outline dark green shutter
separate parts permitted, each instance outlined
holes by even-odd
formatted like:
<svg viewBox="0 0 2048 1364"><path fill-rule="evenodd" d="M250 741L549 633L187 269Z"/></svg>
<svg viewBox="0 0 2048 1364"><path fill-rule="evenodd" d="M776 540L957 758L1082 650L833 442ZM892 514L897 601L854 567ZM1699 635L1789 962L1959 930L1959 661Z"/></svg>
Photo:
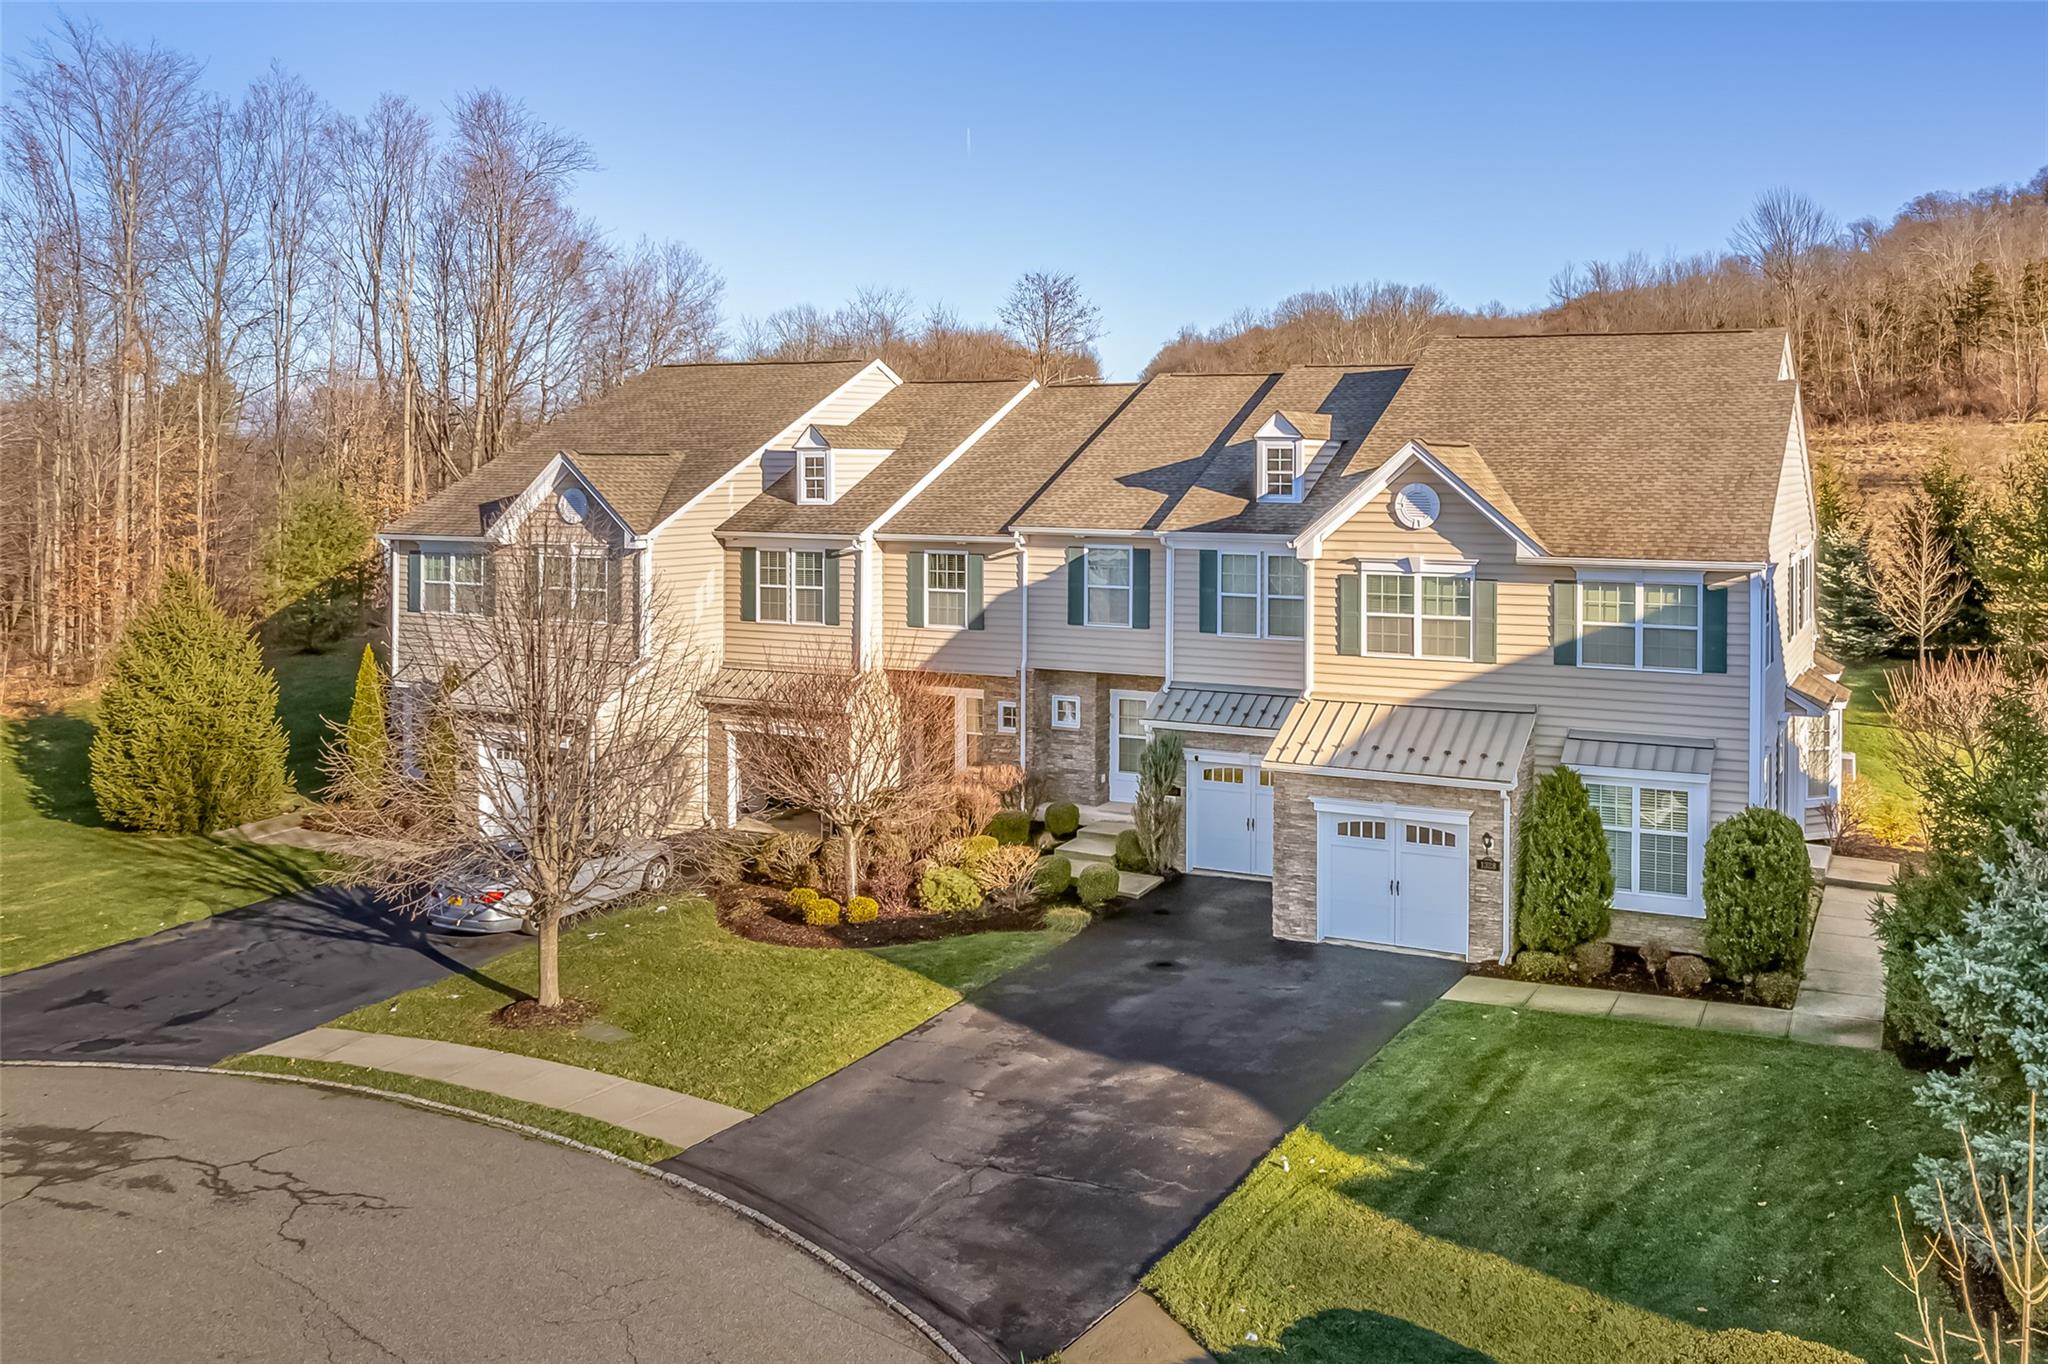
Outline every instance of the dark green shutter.
<svg viewBox="0 0 2048 1364"><path fill-rule="evenodd" d="M1344 572L1338 577L1336 582L1337 650L1340 655L1361 656L1360 633L1361 629L1360 580L1356 572Z"/></svg>
<svg viewBox="0 0 2048 1364"><path fill-rule="evenodd" d="M1199 582L1199 633L1214 634L1218 631L1219 556L1215 550L1201 550L1200 555Z"/></svg>
<svg viewBox="0 0 2048 1364"><path fill-rule="evenodd" d="M1473 609L1473 661L1484 663L1497 662L1497 582L1493 580L1475 579L1472 585Z"/></svg>
<svg viewBox="0 0 2048 1364"><path fill-rule="evenodd" d="M1067 547L1066 560L1068 623L1077 626L1086 624L1086 569L1085 550L1077 547Z"/></svg>
<svg viewBox="0 0 2048 1364"><path fill-rule="evenodd" d="M1150 549L1137 548L1132 550L1132 595L1131 624L1133 629L1150 629Z"/></svg>
<svg viewBox="0 0 2048 1364"><path fill-rule="evenodd" d="M924 593L926 578L926 554L920 551L912 551L906 555L906 625L912 628L921 628L925 625Z"/></svg>
<svg viewBox="0 0 2048 1364"><path fill-rule="evenodd" d="M983 630L985 626L984 615L983 572L984 556L970 553L966 556L967 626L970 630Z"/></svg>
<svg viewBox="0 0 2048 1364"><path fill-rule="evenodd" d="M753 622L757 619L756 588L757 566L757 550L751 546L740 550L740 621Z"/></svg>
<svg viewBox="0 0 2048 1364"><path fill-rule="evenodd" d="M1703 671L1709 673L1727 673L1727 608L1728 590L1724 587L1705 590L1704 607Z"/></svg>
<svg viewBox="0 0 2048 1364"><path fill-rule="evenodd" d="M1551 633L1554 663L1559 666L1577 666L1578 657L1577 581L1561 581L1552 583L1552 612Z"/></svg>
<svg viewBox="0 0 2048 1364"><path fill-rule="evenodd" d="M824 596L824 624L835 626L841 623L840 602L840 560L837 554L827 551L823 556Z"/></svg>
<svg viewBox="0 0 2048 1364"><path fill-rule="evenodd" d="M406 559L406 579L407 611L418 613L422 610L422 587L421 552L416 549L408 552Z"/></svg>

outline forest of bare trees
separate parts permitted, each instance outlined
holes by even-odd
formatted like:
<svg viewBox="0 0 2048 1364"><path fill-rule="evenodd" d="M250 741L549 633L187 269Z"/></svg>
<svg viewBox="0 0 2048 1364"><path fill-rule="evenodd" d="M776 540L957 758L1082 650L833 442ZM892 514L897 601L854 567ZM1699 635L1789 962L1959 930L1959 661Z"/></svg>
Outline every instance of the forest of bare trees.
<svg viewBox="0 0 2048 1364"><path fill-rule="evenodd" d="M1822 206L1789 189L1768 190L1733 229L1726 252L1659 260L1637 253L1616 261L1568 265L1551 280L1549 307L1535 313L1457 312L1433 287L1378 283L1298 294L1263 312L1246 312L1212 331L1185 330L1157 353L1147 372L1265 369L1297 363L1358 363L1411 361L1430 336L1442 331L1614 332L1785 326L1796 335L1810 415L1819 419L1895 419L1948 413L2019 421L2041 412L2048 351L2048 168L2022 186L1999 186L1964 195L1926 193L1905 206L1888 225L1865 219L1842 227Z"/></svg>

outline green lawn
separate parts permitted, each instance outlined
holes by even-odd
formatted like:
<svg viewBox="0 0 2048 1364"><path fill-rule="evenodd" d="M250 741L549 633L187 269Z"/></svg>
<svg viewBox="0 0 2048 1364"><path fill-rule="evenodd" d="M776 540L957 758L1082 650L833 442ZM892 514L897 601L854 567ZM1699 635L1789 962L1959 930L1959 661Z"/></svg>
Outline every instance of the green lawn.
<svg viewBox="0 0 2048 1364"><path fill-rule="evenodd" d="M324 859L306 850L255 845L228 837L138 835L105 827L99 817L89 785L89 750L93 735L93 704L85 700L62 708L14 718L0 728L0 974L17 971L158 931L310 885ZM316 790L317 750L325 714L345 715L360 646L320 655L294 655L272 660L280 679L280 717L292 741L292 773L304 795Z"/></svg>
<svg viewBox="0 0 2048 1364"><path fill-rule="evenodd" d="M1914 1082L1889 1054L1544 1013L1439 1003L1325 1102L1147 1277L1146 1284L1202 1342L1228 1359L1451 1361L1545 1364L1624 1359L1636 1364L1804 1364L1853 1356L1892 1361L1911 1306L1885 1275L1899 1253L1891 1199L1911 1182L1913 1156L1942 1142L1908 1097Z"/></svg>
<svg viewBox="0 0 2048 1364"><path fill-rule="evenodd" d="M990 934L872 952L786 948L745 940L720 929L708 901L686 900L627 908L565 927L562 957L563 992L596 1004L603 1018L633 1035L627 1042L598 1043L558 1029L510 1030L494 1025L489 1015L510 1000L530 996L537 979L537 950L528 945L470 973L372 1005L336 1021L336 1026L459 1042L583 1066L756 1112L845 1065L953 1004L961 992L1065 939L1058 931Z"/></svg>
<svg viewBox="0 0 2048 1364"><path fill-rule="evenodd" d="M273 1056L243 1054L221 1062L219 1068L246 1073L296 1075L344 1082L410 1095L545 1130L649 1165L680 1153L680 1147L599 1120L448 1083L348 1064Z"/></svg>
<svg viewBox="0 0 2048 1364"><path fill-rule="evenodd" d="M1892 833L1917 837L1917 800L1901 778L1893 760L1894 735L1882 704L1893 671L1906 665L1904 660L1882 660L1848 665L1843 680L1852 693L1844 719L1844 749L1855 754L1858 780L1867 785L1873 797L1869 818L1875 832L1891 841Z"/></svg>

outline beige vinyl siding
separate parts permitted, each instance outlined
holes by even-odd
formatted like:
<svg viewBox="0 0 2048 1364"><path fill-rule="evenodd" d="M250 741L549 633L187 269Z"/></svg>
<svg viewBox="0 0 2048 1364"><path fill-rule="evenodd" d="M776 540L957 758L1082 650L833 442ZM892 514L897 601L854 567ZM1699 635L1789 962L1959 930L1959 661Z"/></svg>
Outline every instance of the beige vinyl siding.
<svg viewBox="0 0 2048 1364"><path fill-rule="evenodd" d="M1163 675L1165 662L1166 608L1166 553L1159 543L1110 536L1097 540L1036 536L1028 540L1029 655L1031 668L1097 673ZM1068 625L1067 547L1092 545L1142 547L1151 549L1151 627L1145 630Z"/></svg>
<svg viewBox="0 0 2048 1364"><path fill-rule="evenodd" d="M965 544L934 541L923 544L886 544L881 551L883 593L880 604L883 664L893 668L923 668L951 673L991 676L1015 674L1018 669L1023 605L1018 573L1021 558L1014 549L992 544ZM980 553L983 557L984 628L980 630L908 626L906 611L908 575L912 551Z"/></svg>
<svg viewBox="0 0 2048 1364"><path fill-rule="evenodd" d="M1174 554L1174 655L1171 682L1177 684L1209 683L1280 690L1301 690L1305 680L1305 643L1300 638L1258 638L1200 632L1200 548L1175 548ZM1220 550L1249 552L1273 547L1248 544L1241 546L1217 546Z"/></svg>
<svg viewBox="0 0 2048 1364"><path fill-rule="evenodd" d="M1811 666L1817 642L1817 625L1807 625L1795 631L1791 614L1794 561L1802 548L1813 548L1817 539L1817 524L1803 434L1803 424L1796 418L1789 429L1770 535L1770 558L1776 569L1773 586L1784 651L1785 677L1794 678Z"/></svg>
<svg viewBox="0 0 2048 1364"><path fill-rule="evenodd" d="M1710 738L1717 744L1710 799L1713 819L1725 818L1748 803L1749 591L1742 575L1707 575L1707 586L1728 586L1728 671L1724 674L1683 674L1557 666L1550 639L1550 583L1576 577L1570 569L1516 560L1509 538L1452 489L1423 478L1437 488L1443 509L1434 528L1412 532L1392 520L1387 495L1377 499L1330 537L1313 573L1314 694L1351 696L1393 703L1436 702L1477 706L1534 706L1538 715L1532 743L1537 772L1557 764L1568 729ZM1385 559L1412 555L1469 558L1478 562L1477 576L1497 580L1497 663L1488 663L1340 655L1336 651L1336 581L1362 558Z"/></svg>
<svg viewBox="0 0 2048 1364"><path fill-rule="evenodd" d="M664 627L692 641L712 669L724 662L724 619L727 597L726 549L714 538L714 529L755 496L758 460L753 459L706 491L698 503L678 515L656 535L651 549L652 607L664 617Z"/></svg>
<svg viewBox="0 0 2048 1364"><path fill-rule="evenodd" d="M725 548L724 662L735 667L773 668L840 667L852 665L858 557L843 545L836 548L819 542L763 541L757 548L791 548L839 553L839 626L751 621L740 620L740 546L730 545Z"/></svg>
<svg viewBox="0 0 2048 1364"><path fill-rule="evenodd" d="M764 446L764 455L757 468L758 480L751 491L763 491L794 468L793 444L809 425L845 425L855 420L896 387L897 383L877 367L869 367L839 391L786 428ZM868 457L869 468L879 461L879 457ZM839 486L842 492L852 485L842 480Z"/></svg>

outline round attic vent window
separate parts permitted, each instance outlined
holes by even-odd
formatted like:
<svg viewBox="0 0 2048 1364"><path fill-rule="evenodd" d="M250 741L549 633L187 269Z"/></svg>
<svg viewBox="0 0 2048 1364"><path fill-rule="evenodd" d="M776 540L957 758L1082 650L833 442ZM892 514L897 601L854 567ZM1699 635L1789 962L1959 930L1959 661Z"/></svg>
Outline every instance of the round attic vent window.
<svg viewBox="0 0 2048 1364"><path fill-rule="evenodd" d="M563 522L571 524L580 524L586 519L589 508L587 495L581 487L570 486L562 489L558 494L556 501L558 514Z"/></svg>
<svg viewBox="0 0 2048 1364"><path fill-rule="evenodd" d="M1440 510L1440 501L1437 492L1429 485L1417 482L1406 485L1399 490L1393 499L1392 508L1396 520L1405 527L1419 530L1434 524Z"/></svg>

